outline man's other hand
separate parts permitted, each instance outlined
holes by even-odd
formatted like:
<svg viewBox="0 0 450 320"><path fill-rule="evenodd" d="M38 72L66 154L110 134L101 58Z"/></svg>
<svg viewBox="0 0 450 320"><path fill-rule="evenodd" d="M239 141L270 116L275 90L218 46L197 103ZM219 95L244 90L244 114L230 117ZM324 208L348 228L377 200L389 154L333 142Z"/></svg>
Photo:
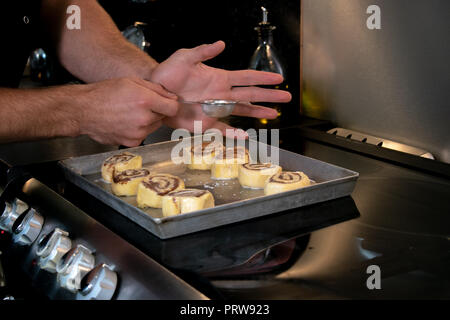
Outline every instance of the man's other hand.
<svg viewBox="0 0 450 320"><path fill-rule="evenodd" d="M104 81L83 86L82 93L77 100L82 105L78 109L80 113L79 120L80 134L87 134L93 139L104 144L124 145L129 147L138 146L149 134L160 127L164 117L172 117L177 114L179 105L176 96L168 92L159 85L142 79L135 79L124 78Z"/></svg>

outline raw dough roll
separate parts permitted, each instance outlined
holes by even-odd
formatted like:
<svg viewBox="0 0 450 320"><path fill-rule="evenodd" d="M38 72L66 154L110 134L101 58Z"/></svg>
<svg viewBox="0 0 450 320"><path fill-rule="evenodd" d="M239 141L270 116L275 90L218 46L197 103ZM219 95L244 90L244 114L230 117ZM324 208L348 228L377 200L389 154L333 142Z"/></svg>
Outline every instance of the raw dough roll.
<svg viewBox="0 0 450 320"><path fill-rule="evenodd" d="M233 148L227 148L223 150L220 154L216 155L214 162L211 168L211 178L213 179L224 180L237 178L239 175L239 165L244 164L249 162L249 157L248 150L242 147L237 147Z"/></svg>
<svg viewBox="0 0 450 320"><path fill-rule="evenodd" d="M186 189L178 191L172 192L162 197L162 206L163 216L171 216L176 215L182 213L186 213L195 211L207 208L214 207L214 199L212 195L209 191L204 190L192 189Z"/></svg>
<svg viewBox="0 0 450 320"><path fill-rule="evenodd" d="M200 145L195 146L191 147L190 151L191 157L191 161L188 165L188 169L199 170L209 170L211 167L215 157L216 151L223 151L223 144L214 142L210 143L205 142Z"/></svg>
<svg viewBox="0 0 450 320"><path fill-rule="evenodd" d="M146 178L139 184L137 194L137 201L138 207L142 208L149 207L158 208L162 208L162 197L167 194L171 192L181 190L185 188L184 182L181 178L168 174L156 174L150 176Z"/></svg>
<svg viewBox="0 0 450 320"><path fill-rule="evenodd" d="M239 166L239 176L238 178L241 186L246 187L259 189L263 189L270 177L281 172L282 168L279 166L268 163L262 164L253 164L247 163Z"/></svg>
<svg viewBox="0 0 450 320"><path fill-rule="evenodd" d="M142 168L142 157L128 152L123 152L123 153L112 156L105 160L102 166L101 173L102 171L102 177L106 182L111 183L113 179L114 173L118 173L130 169L138 169Z"/></svg>
<svg viewBox="0 0 450 320"><path fill-rule="evenodd" d="M114 194L118 196L132 196L136 195L139 183L145 178L150 175L149 170L145 169L129 169L118 173L114 175L113 181L111 187Z"/></svg>
<svg viewBox="0 0 450 320"><path fill-rule="evenodd" d="M283 192L300 188L307 186L311 184L310 180L307 175L302 172L281 172L281 173L273 175L269 180L266 185L264 191L265 195L268 195Z"/></svg>

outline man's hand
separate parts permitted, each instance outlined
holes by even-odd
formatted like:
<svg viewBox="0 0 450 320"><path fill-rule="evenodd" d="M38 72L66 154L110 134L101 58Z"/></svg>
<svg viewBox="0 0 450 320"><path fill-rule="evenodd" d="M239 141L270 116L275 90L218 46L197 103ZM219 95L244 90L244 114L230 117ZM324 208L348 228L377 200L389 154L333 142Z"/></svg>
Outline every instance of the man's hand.
<svg viewBox="0 0 450 320"><path fill-rule="evenodd" d="M180 49L154 69L151 77L151 81L159 83L171 92L175 93L182 99L188 101L199 101L209 99L223 99L254 102L290 102L291 94L285 91L252 87L256 85L273 85L281 83L283 79L281 75L273 73L250 70L229 71L210 67L202 63L218 55L224 50L225 46L223 40L210 45L202 45L192 49ZM230 127L214 118L207 117L203 114L200 106L183 104L176 116L165 118L164 123L175 128L183 128L193 131L193 120L203 120L203 130L214 127L224 131ZM258 106L236 105L233 115L272 119L276 117L277 113L274 109Z"/></svg>
<svg viewBox="0 0 450 320"><path fill-rule="evenodd" d="M45 138L87 135L100 143L117 145L138 146L149 134L160 126L164 117L177 115L179 104L176 96L168 92L159 85L140 79L123 78L104 81L86 85L69 85L38 89L0 89L0 119L7 119L0 127L0 143Z"/></svg>
<svg viewBox="0 0 450 320"><path fill-rule="evenodd" d="M160 127L165 116L172 117L177 114L179 104L175 95L168 92L159 85L145 80L123 78L123 79L103 81L85 86L85 93L81 96L81 100L84 105L80 109L80 133L89 135L93 139L104 144L121 144L130 147L139 145L149 134Z"/></svg>

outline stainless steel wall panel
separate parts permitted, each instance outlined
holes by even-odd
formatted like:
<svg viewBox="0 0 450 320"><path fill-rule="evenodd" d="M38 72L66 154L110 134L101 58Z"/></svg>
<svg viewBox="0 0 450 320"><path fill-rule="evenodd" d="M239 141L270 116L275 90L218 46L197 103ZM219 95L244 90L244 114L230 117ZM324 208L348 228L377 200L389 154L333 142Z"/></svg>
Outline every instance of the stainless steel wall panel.
<svg viewBox="0 0 450 320"><path fill-rule="evenodd" d="M303 114L333 121L340 126L378 136L425 149L433 153L439 160L450 163L450 130L449 126L450 112L449 100L450 96L450 18L450 0L303 0L302 14L303 24ZM366 25L366 21L369 16L366 12L369 5L379 5L381 12L381 30L369 30Z"/></svg>

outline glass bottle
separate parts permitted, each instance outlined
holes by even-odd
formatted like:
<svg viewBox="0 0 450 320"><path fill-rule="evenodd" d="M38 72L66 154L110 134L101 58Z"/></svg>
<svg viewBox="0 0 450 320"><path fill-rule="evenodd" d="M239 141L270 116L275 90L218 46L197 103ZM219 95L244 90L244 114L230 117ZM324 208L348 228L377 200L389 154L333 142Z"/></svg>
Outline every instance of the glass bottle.
<svg viewBox="0 0 450 320"><path fill-rule="evenodd" d="M143 22L135 22L134 25L127 27L122 33L125 38L130 42L137 46L140 49L148 53L149 48L150 44L146 39L145 36L145 31L144 31L147 26L147 24Z"/></svg>
<svg viewBox="0 0 450 320"><path fill-rule="evenodd" d="M253 55L250 61L249 69L278 73L285 77L285 71L279 58L273 43L273 31L277 28L268 22L268 13L267 8L261 7L263 16L262 15L262 20L259 24L255 29L258 34L258 46Z"/></svg>
<svg viewBox="0 0 450 320"><path fill-rule="evenodd" d="M256 70L272 72L281 74L286 82L286 72L284 67L274 46L273 35L273 31L277 28L268 22L268 12L265 7L261 7L262 13L262 21L254 28L258 35L258 45L250 61L249 68ZM274 108L278 111L278 116L275 120L261 119L257 120L256 127L261 128L279 128L282 124L282 109L280 105L272 104L263 104L267 106ZM288 87L285 81L282 84L274 86L263 86L267 88L282 89L287 89Z"/></svg>

